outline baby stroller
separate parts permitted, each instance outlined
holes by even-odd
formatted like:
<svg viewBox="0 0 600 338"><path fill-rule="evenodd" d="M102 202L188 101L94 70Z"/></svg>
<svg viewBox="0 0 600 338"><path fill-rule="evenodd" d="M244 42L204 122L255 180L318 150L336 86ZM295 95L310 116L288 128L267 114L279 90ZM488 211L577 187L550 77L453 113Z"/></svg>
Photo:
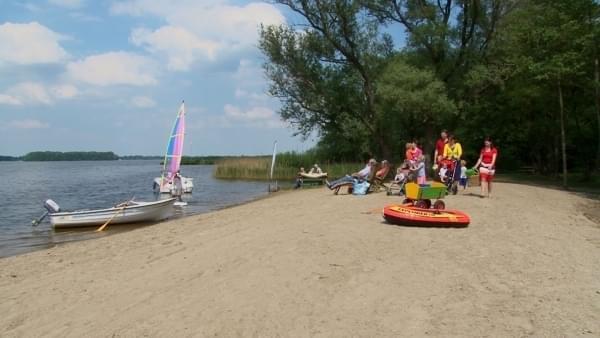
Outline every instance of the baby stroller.
<svg viewBox="0 0 600 338"><path fill-rule="evenodd" d="M460 160L443 159L440 163L440 167L443 167L443 165L446 165L447 169L446 173L442 179L441 168L438 172L438 177L440 177L440 181L445 184L449 193L456 195L458 190L458 184L460 177Z"/></svg>
<svg viewBox="0 0 600 338"><path fill-rule="evenodd" d="M405 184L415 179L413 173L412 175L409 169L410 165L407 161L400 166L401 173L398 174L386 189L387 195L400 195L405 194Z"/></svg>
<svg viewBox="0 0 600 338"><path fill-rule="evenodd" d="M400 195L405 194L405 189L404 191L405 185L408 181L409 183L409 175L403 175L403 177L399 180L393 180L387 189L386 187L387 195Z"/></svg>

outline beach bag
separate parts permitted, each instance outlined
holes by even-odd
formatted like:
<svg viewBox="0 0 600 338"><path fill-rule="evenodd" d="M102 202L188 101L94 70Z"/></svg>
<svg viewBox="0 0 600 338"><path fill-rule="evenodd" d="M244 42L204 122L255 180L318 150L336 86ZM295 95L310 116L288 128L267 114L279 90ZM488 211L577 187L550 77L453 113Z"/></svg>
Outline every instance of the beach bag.
<svg viewBox="0 0 600 338"><path fill-rule="evenodd" d="M366 181L358 182L360 181L355 181L355 183L353 185L353 190L352 194L355 195L365 195L367 192L369 188L370 184Z"/></svg>

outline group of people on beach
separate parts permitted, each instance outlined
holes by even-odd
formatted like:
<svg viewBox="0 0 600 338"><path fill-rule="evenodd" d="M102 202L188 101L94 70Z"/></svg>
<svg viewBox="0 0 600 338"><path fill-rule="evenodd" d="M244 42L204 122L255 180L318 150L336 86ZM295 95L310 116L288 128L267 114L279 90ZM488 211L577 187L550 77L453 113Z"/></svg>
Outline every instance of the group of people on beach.
<svg viewBox="0 0 600 338"><path fill-rule="evenodd" d="M440 137L436 142L433 158L433 175L434 180L447 184L449 189L455 192L459 184L466 190L469 174L478 173L481 186L481 197L491 197L492 181L495 175L495 169L498 152L490 137L485 138L483 146L480 151L478 160L470 170L466 167L467 163L463 158L463 148L454 135L449 134L447 130L441 130ZM397 169L394 182L414 181L418 184L426 184L427 180L426 167L426 158L422 150L416 142L406 143L404 161ZM333 190L340 186L355 183L359 183L367 181L377 164L375 159L371 158L361 170L345 176L331 182L326 181L327 187ZM383 180L389 171L390 163L386 160L382 160L380 169L375 173L374 177Z"/></svg>

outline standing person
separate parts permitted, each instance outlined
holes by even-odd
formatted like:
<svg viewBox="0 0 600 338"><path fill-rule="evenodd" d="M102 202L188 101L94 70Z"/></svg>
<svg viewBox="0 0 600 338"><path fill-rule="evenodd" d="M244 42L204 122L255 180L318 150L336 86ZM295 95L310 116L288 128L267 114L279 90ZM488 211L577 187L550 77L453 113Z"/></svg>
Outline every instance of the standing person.
<svg viewBox="0 0 600 338"><path fill-rule="evenodd" d="M462 154L462 147L460 143L456 141L455 137L452 135L448 135L448 142L445 146L443 155L445 159L441 160L448 164L448 176L449 180L447 182L449 188L453 194L457 194L458 183L460 176L460 161Z"/></svg>
<svg viewBox="0 0 600 338"><path fill-rule="evenodd" d="M296 189L300 188L303 184L303 176L301 175L305 174L305 170L304 167L300 167L300 171L297 174L296 180L295 182L294 189ZM311 170L312 172L312 169Z"/></svg>
<svg viewBox="0 0 600 338"><path fill-rule="evenodd" d="M407 142L405 146L405 160L410 162L413 163L413 149L414 145L410 142Z"/></svg>
<svg viewBox="0 0 600 338"><path fill-rule="evenodd" d="M440 134L440 139L437 140L435 146L434 157L433 157L436 166L434 170L436 170L438 165L440 164L440 162L443 158L444 150L445 146L448 142L448 133L446 129L443 129Z"/></svg>
<svg viewBox="0 0 600 338"><path fill-rule="evenodd" d="M423 153L424 152L420 149L416 140L415 139L412 143L412 157L413 161L418 161L418 160Z"/></svg>
<svg viewBox="0 0 600 338"><path fill-rule="evenodd" d="M179 171L178 170L173 179L173 189L172 196L177 197L178 201L182 202L182 195L183 189L181 176Z"/></svg>
<svg viewBox="0 0 600 338"><path fill-rule="evenodd" d="M412 167L411 170L416 173L417 179L417 184L421 185L422 184L426 184L426 180L425 161L425 156L421 155Z"/></svg>
<svg viewBox="0 0 600 338"><path fill-rule="evenodd" d="M460 185L464 188L462 189L466 189L467 185L468 178L467 175L467 169L466 164L468 163L464 160L461 160L460 163L461 163L460 174Z"/></svg>
<svg viewBox="0 0 600 338"><path fill-rule="evenodd" d="M456 161L460 160L462 155L462 147L460 143L456 141L455 137L453 135L449 135L451 136L448 136L448 142L445 144L443 152L443 158L446 159Z"/></svg>
<svg viewBox="0 0 600 338"><path fill-rule="evenodd" d="M492 180L495 174L495 165L497 157L498 151L494 146L490 137L486 137L484 141L484 146L480 152L480 156L474 168L479 168L479 174L481 182L481 197L491 197L492 185Z"/></svg>

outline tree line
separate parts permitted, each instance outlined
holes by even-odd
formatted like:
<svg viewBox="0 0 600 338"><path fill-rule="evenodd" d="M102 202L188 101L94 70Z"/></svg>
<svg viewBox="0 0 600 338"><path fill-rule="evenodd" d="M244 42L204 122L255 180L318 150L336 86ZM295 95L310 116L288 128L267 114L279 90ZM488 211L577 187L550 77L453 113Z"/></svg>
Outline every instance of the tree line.
<svg viewBox="0 0 600 338"><path fill-rule="evenodd" d="M298 135L309 136L316 132L320 138L315 151L332 160L353 161L375 156L398 160L403 155L405 142L417 140L430 155L439 129L451 130L472 158L477 156L484 137L491 136L500 150L499 167L509 169L530 165L538 173L563 176L565 186L568 169L582 171L588 179L600 167L600 107L598 51L600 44L600 5L595 0L274 0L294 13L295 24L261 27L259 46L266 59L264 69L270 83L269 93L282 101L280 116L294 127Z"/></svg>
<svg viewBox="0 0 600 338"><path fill-rule="evenodd" d="M120 156L112 152L81 151L71 152L41 151L34 151L22 156L12 157L14 156L0 156L0 161L84 161L107 160L157 160L162 162L165 156L153 155L148 156L144 155L128 155ZM207 165L211 165L224 158L224 156L183 156L181 162L184 165L196 165L200 164Z"/></svg>
<svg viewBox="0 0 600 338"><path fill-rule="evenodd" d="M85 152L81 151L69 152L41 151L34 151L36 152L31 152L21 157L21 160L26 161L83 161L106 160L118 160L119 156L112 152L99 152L93 151Z"/></svg>

